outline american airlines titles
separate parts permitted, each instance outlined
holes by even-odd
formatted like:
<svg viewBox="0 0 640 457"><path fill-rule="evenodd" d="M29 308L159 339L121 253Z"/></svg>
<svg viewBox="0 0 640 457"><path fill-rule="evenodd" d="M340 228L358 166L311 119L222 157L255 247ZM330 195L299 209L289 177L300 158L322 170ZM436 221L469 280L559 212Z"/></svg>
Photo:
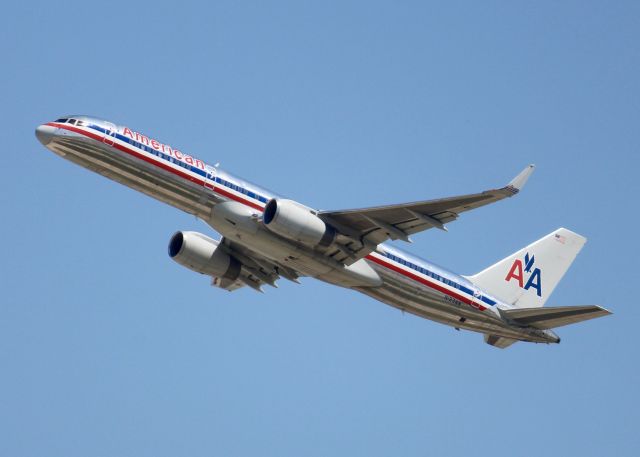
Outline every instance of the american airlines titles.
<svg viewBox="0 0 640 457"><path fill-rule="evenodd" d="M176 149L174 149L170 146L162 143L152 138L147 137L135 131L133 131L126 127L124 127L123 134L135 141L150 147L154 149L200 169L205 171L205 166L204 162L189 155L187 155Z"/></svg>

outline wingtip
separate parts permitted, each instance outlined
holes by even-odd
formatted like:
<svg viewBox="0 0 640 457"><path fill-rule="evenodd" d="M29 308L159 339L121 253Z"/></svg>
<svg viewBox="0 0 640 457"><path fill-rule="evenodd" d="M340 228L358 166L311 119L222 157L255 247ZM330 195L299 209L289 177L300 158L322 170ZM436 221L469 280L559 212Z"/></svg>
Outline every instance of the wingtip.
<svg viewBox="0 0 640 457"><path fill-rule="evenodd" d="M596 306L603 312L603 316L615 314L610 310L604 307L599 305L594 305Z"/></svg>
<svg viewBox="0 0 640 457"><path fill-rule="evenodd" d="M519 192L523 188L530 176L533 172L535 168L535 164L530 164L522 170L515 178L510 181L506 188L507 189L511 190L514 194Z"/></svg>

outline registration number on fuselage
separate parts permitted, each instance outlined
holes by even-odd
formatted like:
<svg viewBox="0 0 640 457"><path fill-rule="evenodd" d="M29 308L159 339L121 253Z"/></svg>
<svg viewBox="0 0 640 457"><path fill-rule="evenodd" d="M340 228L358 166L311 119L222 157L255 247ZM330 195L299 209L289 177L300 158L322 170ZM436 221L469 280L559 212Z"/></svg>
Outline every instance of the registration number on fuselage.
<svg viewBox="0 0 640 457"><path fill-rule="evenodd" d="M444 295L444 300L447 302L457 306L462 306L463 304L461 301L455 298L451 297L447 295Z"/></svg>

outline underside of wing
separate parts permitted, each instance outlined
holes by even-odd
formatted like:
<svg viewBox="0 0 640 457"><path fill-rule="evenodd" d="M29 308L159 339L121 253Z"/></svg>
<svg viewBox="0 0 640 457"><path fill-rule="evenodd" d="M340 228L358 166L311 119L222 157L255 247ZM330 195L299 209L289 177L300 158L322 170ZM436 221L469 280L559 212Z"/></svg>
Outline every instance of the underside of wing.
<svg viewBox="0 0 640 457"><path fill-rule="evenodd" d="M529 165L507 185L501 188L478 193L425 201L357 209L333 211L323 211L317 214L321 219L335 228L344 236L351 239L352 243L343 243L348 249L343 260L347 262L349 256L354 261L367 255L380 243L389 239L394 240L398 239L410 242L409 235L432 228L446 230L445 224L458 218L459 214L512 196L518 193L534 169L534 165Z"/></svg>
<svg viewBox="0 0 640 457"><path fill-rule="evenodd" d="M241 266L241 271L236 279L230 279L213 277L212 281L212 285L231 291L235 290L244 286L248 286L257 291L262 292L262 286L266 284L277 288L276 281L281 277L297 283L300 275L297 271L274 262L237 243L231 241L226 238L222 238L220 245L228 254L239 262Z"/></svg>

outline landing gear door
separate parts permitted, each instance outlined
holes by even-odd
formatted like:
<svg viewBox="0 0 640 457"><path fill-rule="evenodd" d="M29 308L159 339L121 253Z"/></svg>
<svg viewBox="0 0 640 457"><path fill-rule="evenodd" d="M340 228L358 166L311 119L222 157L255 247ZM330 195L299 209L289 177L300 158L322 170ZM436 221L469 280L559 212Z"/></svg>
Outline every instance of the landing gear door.
<svg viewBox="0 0 640 457"><path fill-rule="evenodd" d="M204 185L205 189L212 190L214 189L215 178L216 170L215 168L208 165L205 165L205 170Z"/></svg>
<svg viewBox="0 0 640 457"><path fill-rule="evenodd" d="M104 122L104 128L105 130L103 140L104 143L110 146L114 146L114 140L116 136L116 126L112 123L108 122Z"/></svg>

